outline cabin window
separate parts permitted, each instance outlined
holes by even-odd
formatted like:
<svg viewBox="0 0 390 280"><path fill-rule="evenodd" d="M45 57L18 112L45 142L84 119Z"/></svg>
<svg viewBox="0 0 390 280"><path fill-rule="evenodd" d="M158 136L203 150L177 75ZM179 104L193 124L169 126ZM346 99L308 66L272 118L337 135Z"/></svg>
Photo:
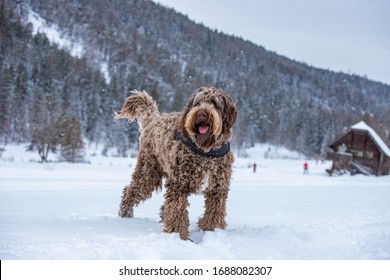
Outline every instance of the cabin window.
<svg viewBox="0 0 390 280"><path fill-rule="evenodd" d="M366 152L366 156L368 159L372 159L373 157L373 152L367 151Z"/></svg>
<svg viewBox="0 0 390 280"><path fill-rule="evenodd" d="M346 147L345 143L344 143L338 146L338 152L341 153L345 153L347 150L347 145Z"/></svg>
<svg viewBox="0 0 390 280"><path fill-rule="evenodd" d="M355 156L359 157L363 157L363 151L355 150L356 149L351 149L351 153Z"/></svg>

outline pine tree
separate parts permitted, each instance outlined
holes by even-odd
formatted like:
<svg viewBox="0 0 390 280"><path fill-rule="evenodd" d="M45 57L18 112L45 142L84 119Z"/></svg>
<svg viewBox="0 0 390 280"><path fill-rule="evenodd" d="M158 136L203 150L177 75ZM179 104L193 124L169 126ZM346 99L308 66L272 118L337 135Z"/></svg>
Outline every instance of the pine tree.
<svg viewBox="0 0 390 280"><path fill-rule="evenodd" d="M160 97L156 86L153 86L151 91L150 94L151 96L156 102L158 105L160 102Z"/></svg>
<svg viewBox="0 0 390 280"><path fill-rule="evenodd" d="M45 94L42 89L36 86L35 91L31 113L30 119L31 119L30 125L31 131L31 141L28 147L28 151L38 151L38 153L41 158L41 162L47 162L48 158L49 152L56 152L60 137L59 130L59 118L53 118L48 108L49 108L48 94Z"/></svg>
<svg viewBox="0 0 390 280"><path fill-rule="evenodd" d="M61 157L65 160L69 162L82 162L84 159L84 144L82 138L81 126L80 122L77 118L73 117L64 122L61 126L62 130L61 136L62 136L60 143L61 147Z"/></svg>
<svg viewBox="0 0 390 280"><path fill-rule="evenodd" d="M184 100L184 97L182 93L178 88L173 95L173 100L171 106L171 111L180 111L184 108L186 100Z"/></svg>
<svg viewBox="0 0 390 280"><path fill-rule="evenodd" d="M29 98L28 87L27 82L28 84L27 70L24 65L20 64L17 67L16 71L15 88L12 103L13 112L11 116L12 116L13 128L14 128L13 135L13 140L19 142L23 142L29 139L29 135L28 128L26 125L29 121L28 120L28 104Z"/></svg>
<svg viewBox="0 0 390 280"><path fill-rule="evenodd" d="M0 143L7 144L11 129L11 120L10 116L11 108L11 102L10 98L13 93L12 74L12 70L10 68L3 70L3 75L0 76Z"/></svg>

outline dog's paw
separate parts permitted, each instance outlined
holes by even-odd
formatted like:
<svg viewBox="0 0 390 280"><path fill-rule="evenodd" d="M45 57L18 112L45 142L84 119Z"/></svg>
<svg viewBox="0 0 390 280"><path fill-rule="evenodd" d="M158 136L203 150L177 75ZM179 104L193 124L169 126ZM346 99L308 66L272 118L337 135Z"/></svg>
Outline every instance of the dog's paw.
<svg viewBox="0 0 390 280"><path fill-rule="evenodd" d="M124 218L133 218L134 216L134 212L133 208L130 208L126 209L120 209L119 212L119 216L123 217Z"/></svg>

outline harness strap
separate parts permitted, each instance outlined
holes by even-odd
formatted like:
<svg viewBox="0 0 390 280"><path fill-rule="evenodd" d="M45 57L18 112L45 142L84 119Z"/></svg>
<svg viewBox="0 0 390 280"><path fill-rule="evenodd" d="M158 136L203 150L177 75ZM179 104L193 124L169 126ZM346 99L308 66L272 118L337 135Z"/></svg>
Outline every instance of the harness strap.
<svg viewBox="0 0 390 280"><path fill-rule="evenodd" d="M227 154L230 150L230 143L228 142L223 144L220 148L216 149L213 149L208 152L205 152L197 147L195 143L189 138L182 138L180 132L176 132L175 136L175 140L180 140L193 152L198 155L205 157L211 157L215 158L218 157L222 157Z"/></svg>

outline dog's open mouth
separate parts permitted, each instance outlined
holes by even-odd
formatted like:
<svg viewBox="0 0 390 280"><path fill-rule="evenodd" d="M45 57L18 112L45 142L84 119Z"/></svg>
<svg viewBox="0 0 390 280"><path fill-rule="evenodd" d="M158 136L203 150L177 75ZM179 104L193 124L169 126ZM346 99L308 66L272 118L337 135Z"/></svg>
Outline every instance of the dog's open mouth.
<svg viewBox="0 0 390 280"><path fill-rule="evenodd" d="M208 132L209 128L209 126L207 125L202 125L200 126L199 127L199 133L202 134L206 134Z"/></svg>
<svg viewBox="0 0 390 280"><path fill-rule="evenodd" d="M203 135L207 134L210 130L210 126L209 123L208 123L204 121L200 121L195 124L195 131L198 131L198 133Z"/></svg>
<svg viewBox="0 0 390 280"><path fill-rule="evenodd" d="M210 125L208 122L204 121L199 121L195 123L195 130L198 135L207 135L210 131L211 130Z"/></svg>

